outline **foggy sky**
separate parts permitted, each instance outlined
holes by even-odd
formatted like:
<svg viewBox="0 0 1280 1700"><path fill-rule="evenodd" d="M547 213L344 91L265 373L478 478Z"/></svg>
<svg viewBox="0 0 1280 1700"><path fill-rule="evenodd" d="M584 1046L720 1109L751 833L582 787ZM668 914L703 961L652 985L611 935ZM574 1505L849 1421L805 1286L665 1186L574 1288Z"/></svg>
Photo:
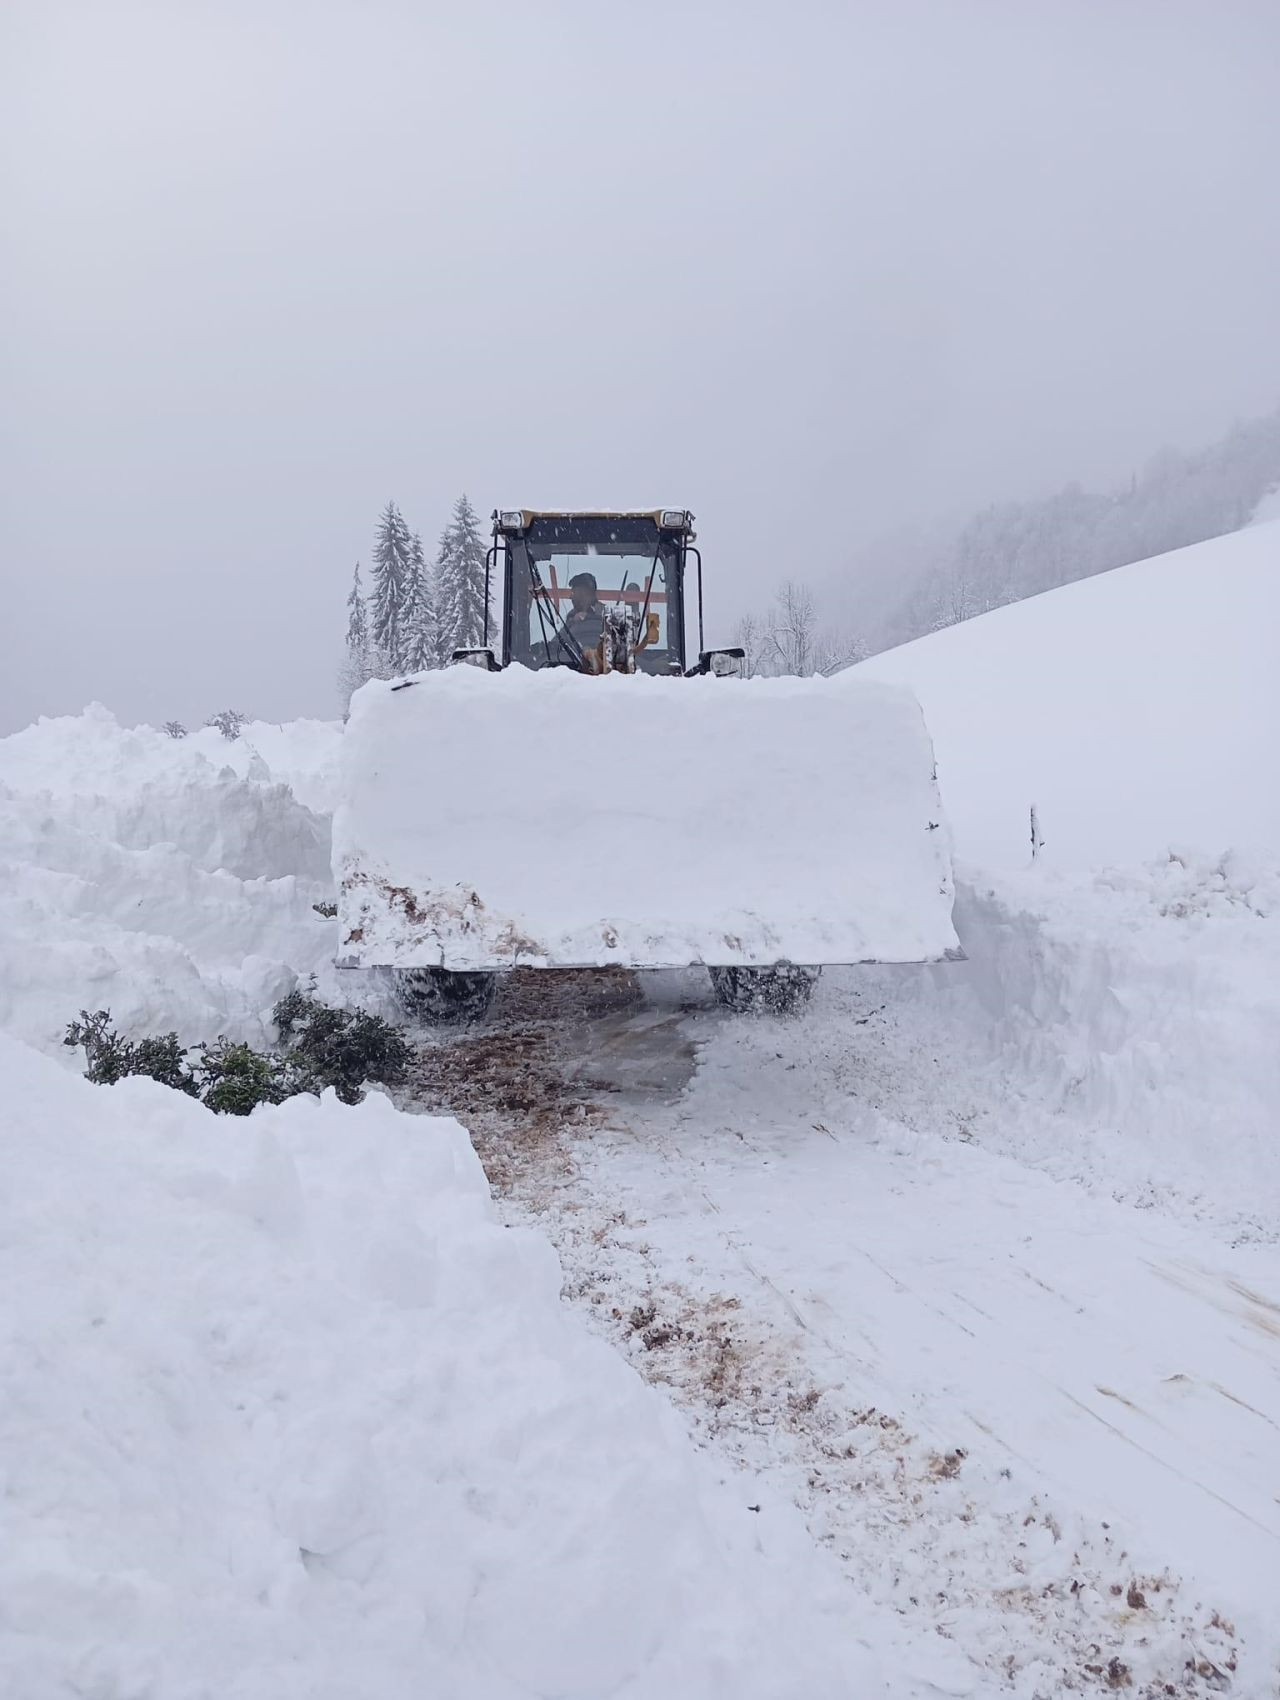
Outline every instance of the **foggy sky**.
<svg viewBox="0 0 1280 1700"><path fill-rule="evenodd" d="M711 639L787 574L824 580L857 545L899 525L1061 486L1123 478L1164 442L1191 447L1280 399L1280 6L1171 0L849 0L653 0L159 1L6 0L0 8L0 193L4 223L0 569L4 576L0 732L99 698L125 719L197 721L229 703L266 718L332 714L350 572L389 496L431 549L459 490L486 516L492 506L692 506L707 561Z"/></svg>

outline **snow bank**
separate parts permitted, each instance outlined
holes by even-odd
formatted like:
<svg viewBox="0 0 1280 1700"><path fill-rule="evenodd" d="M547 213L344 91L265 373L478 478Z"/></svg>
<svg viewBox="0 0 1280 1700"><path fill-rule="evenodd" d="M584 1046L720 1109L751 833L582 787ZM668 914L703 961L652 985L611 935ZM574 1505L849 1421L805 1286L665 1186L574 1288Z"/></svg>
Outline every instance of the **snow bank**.
<svg viewBox="0 0 1280 1700"><path fill-rule="evenodd" d="M304 974L326 971L334 953L334 930L311 906L329 898L329 827L272 773L260 751L270 740L229 742L213 731L176 741L145 727L127 730L97 705L80 716L45 720L0 742L0 1026L44 1047L56 1047L67 1022L82 1008L108 1007L128 1032L176 1028L188 1042L221 1032L260 1040L270 1005ZM297 730L276 728L275 758L319 796L340 734L305 721Z"/></svg>
<svg viewBox="0 0 1280 1700"><path fill-rule="evenodd" d="M936 960L954 947L949 860L927 733L911 693L852 680L588 678L566 670L532 672L516 666L496 676L460 666L394 686L374 681L356 694L343 749L343 800L333 820L343 958L362 964L510 967L518 961L558 966L619 962L652 967L698 963L838 962Z"/></svg>
<svg viewBox="0 0 1280 1700"><path fill-rule="evenodd" d="M402 1117L379 1095L354 1110L304 1097L245 1120L221 1118L146 1079L97 1089L0 1036L4 1187L0 1202L0 1357L5 1536L0 1557L0 1692L30 1700L67 1692L110 1700L349 1700L353 1697L614 1700L777 1700L886 1692L856 1645L847 1602L788 1506L758 1503L752 1483L719 1484L667 1406L559 1303L560 1268L542 1237L497 1225L479 1164L455 1122Z"/></svg>
<svg viewBox="0 0 1280 1700"><path fill-rule="evenodd" d="M930 1044L953 1050L952 1091L968 1075L980 1101L1004 1107L971 1125L971 1136L1000 1151L1136 1203L1163 1207L1233 1237L1274 1237L1280 1217L1276 1139L1280 1121L1280 858L1200 857L1184 851L1140 869L1085 876L1038 870L989 877L962 866L957 893L956 920L968 961L929 972L897 995L921 999L930 1013ZM1024 1109L1018 1118L1006 1113L1011 1089Z"/></svg>
<svg viewBox="0 0 1280 1700"><path fill-rule="evenodd" d="M1280 792L1272 781L1280 716L1280 675L1275 666L1276 631L1280 630L1280 523L1264 524L1050 591L875 657L851 670L857 677L908 684L919 694L937 750L941 791L954 829L957 854L988 867L1020 866L1030 855L1029 809L1037 804L1046 861L1063 869L1091 869L1114 862L1138 863L1182 842L1214 855L1222 845L1280 847Z"/></svg>
<svg viewBox="0 0 1280 1700"><path fill-rule="evenodd" d="M214 728L201 728L182 742L217 765L230 767L239 777L250 777L256 757L277 782L287 784L299 802L317 813L331 815L336 802L338 766L343 734L342 722L304 719L283 723L246 721L237 740L227 740Z"/></svg>

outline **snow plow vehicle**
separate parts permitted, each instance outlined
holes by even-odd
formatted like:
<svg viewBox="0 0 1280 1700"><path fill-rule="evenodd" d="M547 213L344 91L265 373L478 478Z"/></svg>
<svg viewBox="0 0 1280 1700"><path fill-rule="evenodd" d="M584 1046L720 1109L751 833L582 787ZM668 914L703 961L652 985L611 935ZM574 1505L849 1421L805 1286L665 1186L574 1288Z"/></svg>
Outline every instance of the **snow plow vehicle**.
<svg viewBox="0 0 1280 1700"><path fill-rule="evenodd" d="M851 677L741 677L742 650L703 647L702 568L690 512L666 509L635 513L499 511L485 573L486 643L443 669L365 685L352 699L334 827L334 864L339 893L339 967L394 969L420 1011L445 1021L482 1015L503 970L704 967L727 1007L785 1010L803 1003L824 964L935 962L956 954L949 854L927 729L911 692ZM686 592L696 586L698 647L692 665L686 651Z"/></svg>

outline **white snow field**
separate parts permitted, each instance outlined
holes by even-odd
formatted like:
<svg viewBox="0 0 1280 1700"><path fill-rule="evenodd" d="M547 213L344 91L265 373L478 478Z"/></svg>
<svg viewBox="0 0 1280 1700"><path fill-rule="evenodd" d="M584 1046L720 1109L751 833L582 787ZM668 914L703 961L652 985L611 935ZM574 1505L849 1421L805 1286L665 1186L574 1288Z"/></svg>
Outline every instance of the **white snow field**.
<svg viewBox="0 0 1280 1700"><path fill-rule="evenodd" d="M599 681L562 668L538 673L516 666L496 677L462 666L394 684L374 681L355 694L344 747L342 798L333 826L343 957L357 964L442 965L455 969L624 963L634 966L939 960L955 948L950 867L927 733L910 692L842 678L738 681L613 676Z"/></svg>
<svg viewBox="0 0 1280 1700"><path fill-rule="evenodd" d="M237 743L124 730L99 709L0 740L0 1026L39 1047L0 1042L2 1369L0 1692L34 1700L238 1700L761 1695L823 1700L950 1694L1270 1697L1280 1690L1280 835L1273 810L1275 524L1057 590L864 664L908 683L923 701L961 857L954 915L966 962L828 971L798 1020L724 1016L695 972L655 977L643 1010L548 1032L550 1051L581 1098L549 1130L517 1092L473 1118L505 1190L493 1207L459 1126L371 1099L358 1109L303 1099L235 1123L145 1081L92 1089L59 1039L77 1010L109 1003L129 1031L262 1033L273 997L313 970L336 992L361 976L324 975L339 929L320 916L341 729L255 726ZM658 1054L657 1088L615 1090L630 1065ZM551 848L569 879L577 844L571 819ZM1028 867L1030 802L1038 802L1045 845Z"/></svg>
<svg viewBox="0 0 1280 1700"><path fill-rule="evenodd" d="M909 685L922 703L938 756L939 779L958 855L988 870L1023 866L1030 854L1030 806L1036 805L1046 865L1069 870L1143 861L1185 843L1200 853L1280 847L1280 788L1274 783L1280 728L1280 670L1276 664L1280 611L1280 521L1272 521L1050 591L873 657L852 670L858 677Z"/></svg>

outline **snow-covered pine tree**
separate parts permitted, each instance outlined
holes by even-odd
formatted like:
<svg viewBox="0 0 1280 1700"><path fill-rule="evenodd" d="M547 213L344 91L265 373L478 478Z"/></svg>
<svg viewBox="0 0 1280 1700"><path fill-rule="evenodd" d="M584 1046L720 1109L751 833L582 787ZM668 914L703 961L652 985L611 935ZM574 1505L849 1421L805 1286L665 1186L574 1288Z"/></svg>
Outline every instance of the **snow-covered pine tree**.
<svg viewBox="0 0 1280 1700"><path fill-rule="evenodd" d="M404 672L418 672L442 665L436 614L436 601L434 575L427 561L420 536L415 533L411 541L411 572L406 604L405 633L402 660Z"/></svg>
<svg viewBox="0 0 1280 1700"><path fill-rule="evenodd" d="M352 587L347 600L348 620L344 658L339 671L339 686L345 713L355 691L379 672L378 657L369 632L368 611L362 589L360 565L358 561L354 567Z"/></svg>
<svg viewBox="0 0 1280 1700"><path fill-rule="evenodd" d="M187 730L185 726L176 720L170 720L165 722L162 729L165 735L172 739L180 739L187 736Z"/></svg>
<svg viewBox="0 0 1280 1700"><path fill-rule="evenodd" d="M368 607L369 632L380 658L392 672L405 671L405 647L409 629L410 602L413 592L412 538L395 502L389 501L380 517L375 535L371 590Z"/></svg>
<svg viewBox="0 0 1280 1700"><path fill-rule="evenodd" d="M348 620L346 643L348 651L355 657L363 658L367 653L369 642L368 622L361 582L360 565L358 560L354 566L352 587L347 600Z"/></svg>
<svg viewBox="0 0 1280 1700"><path fill-rule="evenodd" d="M486 626L485 583L486 547L481 534L478 516L464 493L454 504L450 522L441 535L436 572L436 614L441 658L446 661L455 649L480 647L484 642Z"/></svg>

